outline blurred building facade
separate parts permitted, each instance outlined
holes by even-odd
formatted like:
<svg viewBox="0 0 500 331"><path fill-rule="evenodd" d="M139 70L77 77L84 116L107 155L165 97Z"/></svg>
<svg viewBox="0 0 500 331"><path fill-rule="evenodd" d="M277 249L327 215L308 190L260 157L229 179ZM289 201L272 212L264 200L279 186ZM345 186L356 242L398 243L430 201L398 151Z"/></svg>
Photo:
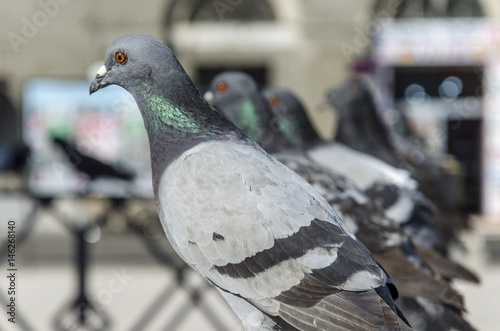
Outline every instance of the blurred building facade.
<svg viewBox="0 0 500 331"><path fill-rule="evenodd" d="M493 67L484 65L495 46L471 54L477 57L467 62L450 62L446 56L435 62L415 58L413 62L403 57L392 57L384 38L389 35L402 40L397 48L406 43L404 39L427 25L423 21L398 32L398 28L386 28L392 20L451 18L457 18L456 27L461 25L460 17L487 18L500 21L500 2L496 0L364 0L342 1L307 0L156 0L144 2L125 0L118 1L46 0L24 0L14 2L0 1L0 75L6 82L6 90L16 108L20 109L24 84L34 77L83 78L92 76L102 61L109 42L123 34L143 32L158 36L173 48L184 67L202 90L219 70L242 69L252 74L260 83L291 88L305 101L317 127L323 136L329 138L333 135L334 115L325 109L321 102L327 89L337 85L353 72L353 66L361 58L371 58L381 70L377 71L378 78L389 86L388 97L397 101L404 100L405 90L400 91L394 88L408 77L426 73L436 67L453 67L448 76L459 76L467 82L467 72L481 82L485 73ZM485 173L495 173L496 167L485 169L485 150L496 151L495 137L483 135L483 104L495 102L490 99L485 103L481 92L475 113L464 126L471 125L473 134L477 135L472 141L479 144L471 149L482 151L471 156L481 169L475 184L481 195L495 196L492 201L499 199L497 190L488 191L483 184L496 176L485 177ZM477 212L487 209L478 202ZM421 31L419 39L425 39L425 30Z"/></svg>

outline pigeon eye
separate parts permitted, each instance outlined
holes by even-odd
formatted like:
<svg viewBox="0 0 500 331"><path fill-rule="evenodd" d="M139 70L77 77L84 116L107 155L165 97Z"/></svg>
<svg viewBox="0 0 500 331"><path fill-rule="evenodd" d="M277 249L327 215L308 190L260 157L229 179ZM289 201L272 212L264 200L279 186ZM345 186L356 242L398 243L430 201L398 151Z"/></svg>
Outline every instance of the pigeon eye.
<svg viewBox="0 0 500 331"><path fill-rule="evenodd" d="M221 92L225 92L227 89L227 84L225 82L221 81L219 81L216 86L217 90L217 91Z"/></svg>
<svg viewBox="0 0 500 331"><path fill-rule="evenodd" d="M273 107L278 105L279 101L279 98L277 96L273 95L269 97L268 100L269 105Z"/></svg>
<svg viewBox="0 0 500 331"><path fill-rule="evenodd" d="M122 52L118 52L116 53L115 54L115 59L117 62L122 64L126 62L127 58L127 56Z"/></svg>

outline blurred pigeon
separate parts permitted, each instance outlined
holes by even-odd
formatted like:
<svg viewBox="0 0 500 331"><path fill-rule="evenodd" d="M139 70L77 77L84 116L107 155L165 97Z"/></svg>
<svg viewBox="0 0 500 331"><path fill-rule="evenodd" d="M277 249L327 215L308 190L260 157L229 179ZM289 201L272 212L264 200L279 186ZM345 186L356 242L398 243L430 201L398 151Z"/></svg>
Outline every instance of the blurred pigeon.
<svg viewBox="0 0 500 331"><path fill-rule="evenodd" d="M433 273L421 259L420 252L425 253L424 261L430 259L435 262L434 258L440 255L433 251L420 248L415 251L414 246L405 237L398 232L399 226L391 220L384 217L367 197L362 200L363 193L357 192L353 185L348 185L348 180L338 175L330 175L336 186L330 184L324 170L314 169L314 177L306 169L312 167L298 166L294 163L283 162L308 180L313 186L322 188L329 192L325 197L334 197L328 200L344 219L350 219L354 221L357 228L356 235L383 265L397 284L401 298L405 304L403 311L407 316L412 316L412 325L418 330L475 330L463 317L463 299L448 283L431 277ZM312 137L312 129L303 106L297 98L291 92L276 88L268 88L263 91L277 122L282 124L276 126L286 129L283 133L301 146L308 140L304 137ZM441 271L448 275L448 269L462 268L457 264L440 257L441 265L436 271L439 276ZM347 201L351 205L352 209L341 203Z"/></svg>
<svg viewBox="0 0 500 331"><path fill-rule="evenodd" d="M363 153L358 152L338 142L323 142L318 136L312 127L303 106L293 94L287 91L275 89L268 89L265 93L270 105L274 114L275 127L288 129L283 132L286 137L296 136L291 140L295 145L299 144L307 150L307 157L316 163L336 174L342 175L349 179L370 198L385 210L385 216L399 223L412 239L428 247L441 249L441 239L433 227L433 222L430 216L434 209L433 205L418 189L418 183L412 179L407 171L395 168L375 158ZM279 107L278 102L287 106Z"/></svg>
<svg viewBox="0 0 500 331"><path fill-rule="evenodd" d="M232 71L226 71L215 76L212 80L209 89L204 96L214 108L222 112L226 118L236 125L251 138L259 143L267 152L271 153L275 151L274 146L280 145L287 142L277 133L279 129L272 127L270 114L267 109L266 102L261 96L257 85L249 75L242 72Z"/></svg>
<svg viewBox="0 0 500 331"><path fill-rule="evenodd" d="M328 92L327 99L338 115L338 126L336 140L354 149L374 156L395 167L411 171L412 177L419 181L419 188L439 207L433 217L438 221L437 225L441 231L441 237L447 240L447 244L454 242L458 243L458 232L468 227L468 217L460 204L462 200L459 177L449 172L442 164L451 157L441 158L430 155L420 140L415 137L399 134L388 124L376 102L376 90L371 80L364 76L354 76L342 85Z"/></svg>
<svg viewBox="0 0 500 331"><path fill-rule="evenodd" d="M298 175L274 159L218 112L206 103L169 48L151 35L139 34L120 37L111 43L107 50L105 63L90 86L90 94L110 84L120 85L134 96L143 117L150 141L154 190L160 218L169 241L186 263L215 285L248 330L297 330L368 329L372 330L411 329L404 321L394 304L398 293L392 281L368 251L345 226L323 197Z"/></svg>
<svg viewBox="0 0 500 331"><path fill-rule="evenodd" d="M335 140L348 146L354 149L374 156L393 166L400 167L403 160L394 153L394 148L391 137L391 132L385 121L380 120L379 115L374 109L375 105L372 95L368 93L366 84L363 85L361 77L355 77L338 89L329 91L327 96L327 100L334 108L337 112L337 116L338 120Z"/></svg>
<svg viewBox="0 0 500 331"><path fill-rule="evenodd" d="M92 157L85 155L78 151L76 147L66 141L53 136L52 141L64 151L67 161L73 165L77 170L86 175L92 180L102 177L115 178L129 181L133 179L134 175L128 172L116 169L110 165L107 164Z"/></svg>
<svg viewBox="0 0 500 331"><path fill-rule="evenodd" d="M353 224L348 210L342 209L350 199L343 193L339 193L339 183L347 182L341 174L335 172L335 166L328 170L319 166L303 155L297 150L283 154L283 148L318 144L319 138L310 123L300 101L288 92L269 89L265 93L271 107L267 106L265 100L260 96L256 83L249 75L241 72L225 72L218 75L212 80L208 94L211 103L228 118L233 119L238 127L249 127L239 112L254 112L245 116L253 118L251 130L255 132L267 132L258 142L269 152L281 150L275 157L307 180L330 202L336 211L341 213L342 219L349 224ZM367 156L367 161L361 154L351 150L358 158L354 161L361 161L361 165L355 166L355 174L363 170L362 166L375 160L375 169L371 170L375 179L381 171L391 179L365 188L369 198L381 200L380 204L386 211L384 218L395 218L412 237L415 241L420 242L419 250L424 253L430 264L440 270L445 278L459 277L471 281L477 281L477 277L466 269L429 249L445 249L440 245L441 240L435 228L430 214L433 206L422 194L415 190L417 183L408 179L407 187L391 184L391 180L395 175L396 183L404 182L410 176L403 171L398 172L371 157ZM360 240L374 253L368 240L377 243L378 247L385 245L382 233L391 239L391 230L383 232L379 231L377 235L368 235ZM369 209L374 214L373 208L361 208L352 206L351 210L364 211L367 215ZM242 100L246 100L249 104L244 110L240 105ZM358 220L368 221L367 217L357 217ZM274 113L270 121L270 108ZM371 229L366 224L362 229ZM279 107L285 103L288 107ZM346 191L355 192L355 189ZM399 263L395 260L390 263Z"/></svg>
<svg viewBox="0 0 500 331"><path fill-rule="evenodd" d="M220 107L220 111L227 117L235 119L237 126L242 125L238 119L242 117L235 113L243 111L238 105L238 99L249 100L261 100L250 107L254 112L251 116L255 118L253 131L262 131L271 130L270 126L269 115L259 116L273 111L272 129L274 138L282 137L273 143L266 142L265 146L271 145L273 149L280 150L272 155L305 179L322 194L356 236L382 264L399 286L400 295L414 297L425 297L437 302L449 304L460 309L463 309L463 298L445 282L434 275L421 259L401 230L399 225L385 216L383 210L375 204L350 181L342 176L317 165L308 158L302 148L310 138L317 137L300 102L289 92L277 89L265 89L263 93L269 102L270 108L266 104L264 99L260 94L254 80L247 74L240 72L223 72L212 79L209 100ZM226 87L222 90L216 89L223 81ZM224 102L224 100L233 100L233 102ZM441 293L449 293L443 297Z"/></svg>
<svg viewBox="0 0 500 331"><path fill-rule="evenodd" d="M435 207L418 189L418 184L406 170L395 168L380 160L369 155L354 150L336 142L325 143L315 134L302 105L292 93L285 91L268 90L267 97L271 105L279 102L284 103L288 107L271 107L277 121L291 122L289 120L296 118L298 124L286 124L289 127L294 127L297 131L295 140L300 139L302 145L306 147L308 157L320 165L336 173L341 174L348 178L371 199L385 210L385 216L397 222L417 245L418 252L430 266L444 278L459 278L469 281L478 283L479 279L474 273L457 263L446 258L447 246L443 245L441 233L437 230L433 218ZM281 127L286 125L278 123L274 126Z"/></svg>

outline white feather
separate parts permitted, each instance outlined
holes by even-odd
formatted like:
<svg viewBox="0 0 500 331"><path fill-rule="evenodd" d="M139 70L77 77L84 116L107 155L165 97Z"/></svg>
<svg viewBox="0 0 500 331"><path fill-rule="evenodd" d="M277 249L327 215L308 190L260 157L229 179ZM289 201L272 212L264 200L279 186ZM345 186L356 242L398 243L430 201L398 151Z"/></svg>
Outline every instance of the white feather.
<svg viewBox="0 0 500 331"><path fill-rule="evenodd" d="M402 188L416 189L418 185L416 181L411 178L409 172L405 170L396 168L374 157L364 153L358 152L339 143L334 143L324 144L313 149L308 152L309 156L316 162L326 168L343 175L355 182L356 186L363 190L371 187L378 182L386 183L390 183Z"/></svg>
<svg viewBox="0 0 500 331"><path fill-rule="evenodd" d="M362 291L368 288L376 288L380 286L380 276L382 275L378 275L365 271L360 271L349 277L348 281L342 286L343 289L353 291ZM386 278L385 274L383 274L383 277ZM384 281L385 284L385 278Z"/></svg>
<svg viewBox="0 0 500 331"><path fill-rule="evenodd" d="M107 73L107 69L106 69L105 65L102 65L98 70L96 74L98 75L96 76L103 76Z"/></svg>
<svg viewBox="0 0 500 331"><path fill-rule="evenodd" d="M222 296L228 303L234 312L239 318L244 326L246 331L271 331L276 326L275 322L265 315L258 309L254 306L248 302L238 297L217 288L217 289Z"/></svg>

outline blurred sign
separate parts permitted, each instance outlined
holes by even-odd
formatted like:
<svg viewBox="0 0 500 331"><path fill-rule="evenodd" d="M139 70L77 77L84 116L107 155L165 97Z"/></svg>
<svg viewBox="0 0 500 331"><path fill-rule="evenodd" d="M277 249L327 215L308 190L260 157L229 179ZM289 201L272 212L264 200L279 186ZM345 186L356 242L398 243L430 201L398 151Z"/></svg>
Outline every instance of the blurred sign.
<svg viewBox="0 0 500 331"><path fill-rule="evenodd" d="M500 22L483 19L458 18L454 19L416 19L398 20L384 26L383 30L376 36L374 43L374 55L380 65L391 65L395 64L404 65L421 65L428 64L442 65L473 64L483 61L490 48L496 45L500 45Z"/></svg>
<svg viewBox="0 0 500 331"><path fill-rule="evenodd" d="M146 133L140 113L132 96L122 88L111 86L89 97L89 82L80 80L35 79L25 84L23 94L23 132L25 141L32 151L29 185L30 189L38 194L51 196L82 192L104 195L151 195L151 173L149 161L149 147ZM126 170L137 175L132 184L108 178L99 179L91 183L85 175L77 171L72 164L68 162L63 150L51 140L55 137L74 143L78 151L106 163Z"/></svg>

